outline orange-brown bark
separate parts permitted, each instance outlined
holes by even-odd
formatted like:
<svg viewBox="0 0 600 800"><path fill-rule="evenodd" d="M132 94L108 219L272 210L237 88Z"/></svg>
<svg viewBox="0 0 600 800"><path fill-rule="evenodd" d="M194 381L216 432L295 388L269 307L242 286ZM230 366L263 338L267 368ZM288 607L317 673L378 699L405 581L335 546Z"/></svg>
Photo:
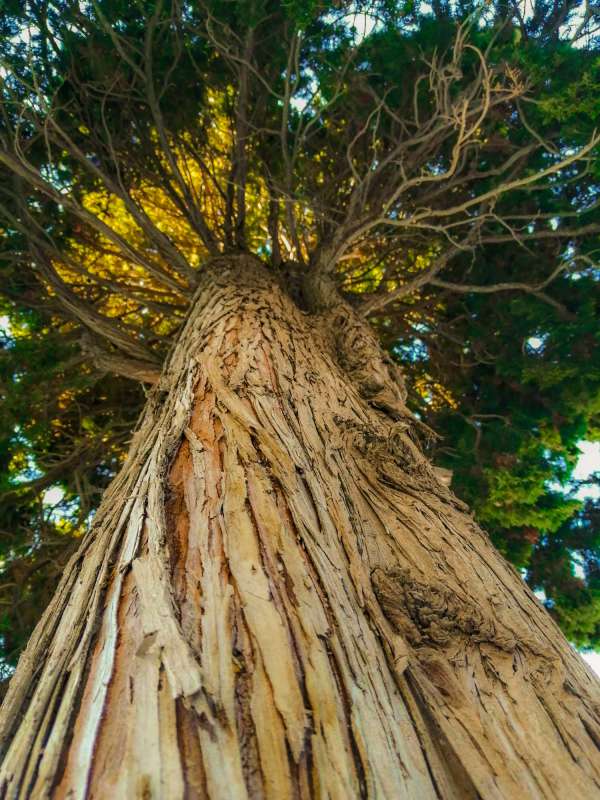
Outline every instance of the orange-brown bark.
<svg viewBox="0 0 600 800"><path fill-rule="evenodd" d="M563 798L589 798L600 792L600 697L597 683L541 606L435 474L418 448L398 377L352 312L340 306L334 325L300 312L262 269L249 260L234 259L209 269L193 310L138 429L127 464L110 489L91 529L21 661L2 711L1 798L391 798Z"/></svg>

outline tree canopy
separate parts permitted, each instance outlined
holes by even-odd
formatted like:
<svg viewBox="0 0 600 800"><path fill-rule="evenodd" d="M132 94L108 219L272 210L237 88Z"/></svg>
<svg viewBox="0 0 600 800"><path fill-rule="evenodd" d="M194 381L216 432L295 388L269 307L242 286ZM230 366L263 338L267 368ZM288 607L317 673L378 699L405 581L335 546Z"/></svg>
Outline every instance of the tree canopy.
<svg viewBox="0 0 600 800"><path fill-rule="evenodd" d="M453 488L545 602L569 638L579 645L600 647L600 537L598 504L578 500L573 474L581 439L600 440L600 339L596 320L600 291L597 257L600 227L598 146L599 10L588 2L395 3L388 0L361 2L115 0L6 2L0 3L0 230L2 327L0 441L1 664L12 665L47 600L63 565L122 459L144 399L188 309L202 266L221 253L253 252L278 274L303 309L322 313L342 299L371 321L384 346L405 371L412 411L440 436L430 445L435 462L451 471Z"/></svg>

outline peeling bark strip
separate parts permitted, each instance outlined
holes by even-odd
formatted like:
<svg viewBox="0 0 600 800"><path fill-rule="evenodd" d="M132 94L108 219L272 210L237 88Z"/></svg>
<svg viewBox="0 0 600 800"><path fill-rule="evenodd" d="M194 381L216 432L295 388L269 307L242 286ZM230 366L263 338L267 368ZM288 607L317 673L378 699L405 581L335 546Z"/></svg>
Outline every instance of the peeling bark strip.
<svg viewBox="0 0 600 800"><path fill-rule="evenodd" d="M192 313L138 428L126 465L111 486L93 524L19 665L1 713L1 798L274 798L419 798L591 798L600 794L600 697L598 685L516 573L502 559L427 464L413 438L413 428L394 372L373 343L356 358L357 320L339 324L347 340L300 312L253 261L238 258L209 268Z"/></svg>

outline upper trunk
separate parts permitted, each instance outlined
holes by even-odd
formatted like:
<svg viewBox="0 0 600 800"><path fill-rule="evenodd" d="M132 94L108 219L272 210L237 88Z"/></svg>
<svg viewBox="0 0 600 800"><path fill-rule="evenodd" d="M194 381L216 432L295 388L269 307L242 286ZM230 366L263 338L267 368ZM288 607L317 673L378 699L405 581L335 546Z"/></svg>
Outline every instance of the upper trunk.
<svg viewBox="0 0 600 800"><path fill-rule="evenodd" d="M138 428L127 463L110 488L89 532L22 658L3 707L0 730L5 756L0 772L1 797L284 798L563 798L591 798L600 788L598 684L539 603L435 475L417 448L394 374L363 324L342 307L330 326L299 311L262 270L246 258L208 269L189 319Z"/></svg>

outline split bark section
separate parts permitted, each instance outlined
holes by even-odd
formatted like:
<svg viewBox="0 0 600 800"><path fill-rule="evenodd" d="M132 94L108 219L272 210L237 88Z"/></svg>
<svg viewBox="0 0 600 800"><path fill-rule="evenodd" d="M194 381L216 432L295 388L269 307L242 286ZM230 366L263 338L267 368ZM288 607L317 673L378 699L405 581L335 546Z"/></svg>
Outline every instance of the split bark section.
<svg viewBox="0 0 600 800"><path fill-rule="evenodd" d="M401 380L350 310L340 306L335 323L301 313L261 268L248 258L217 262L207 273L183 332L137 430L126 466L111 486L93 524L20 663L1 713L0 797L7 798L371 798L561 798L589 798L600 791L600 698L596 682L515 572L504 561L423 458L404 400Z"/></svg>

